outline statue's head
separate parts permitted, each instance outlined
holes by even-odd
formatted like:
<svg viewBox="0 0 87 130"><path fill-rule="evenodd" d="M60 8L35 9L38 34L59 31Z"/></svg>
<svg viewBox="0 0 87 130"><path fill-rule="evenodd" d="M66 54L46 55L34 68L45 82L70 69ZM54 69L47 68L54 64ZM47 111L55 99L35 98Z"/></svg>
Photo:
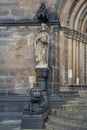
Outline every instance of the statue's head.
<svg viewBox="0 0 87 130"><path fill-rule="evenodd" d="M41 31L47 31L47 25L44 23L42 23L41 26Z"/></svg>
<svg viewBox="0 0 87 130"><path fill-rule="evenodd" d="M39 101L41 97L41 90L37 87L35 87L31 89L30 92L30 96L32 101L35 102Z"/></svg>
<svg viewBox="0 0 87 130"><path fill-rule="evenodd" d="M46 30L46 26L43 22L41 25L41 30Z"/></svg>

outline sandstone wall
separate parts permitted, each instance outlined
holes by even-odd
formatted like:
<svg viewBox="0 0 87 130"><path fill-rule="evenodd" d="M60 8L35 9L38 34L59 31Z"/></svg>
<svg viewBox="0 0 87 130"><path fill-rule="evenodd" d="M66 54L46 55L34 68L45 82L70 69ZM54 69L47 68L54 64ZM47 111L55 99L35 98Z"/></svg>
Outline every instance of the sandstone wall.
<svg viewBox="0 0 87 130"><path fill-rule="evenodd" d="M11 91L11 89L15 89L16 86L18 90L19 89L21 89L18 87L25 87L29 86L29 76L33 76L35 75L33 71L34 71L35 62L34 47L34 46L35 28L31 27L2 27L4 28L0 28L0 36L1 34L0 41L0 88L6 88L4 89L10 88Z"/></svg>
<svg viewBox="0 0 87 130"><path fill-rule="evenodd" d="M0 27L0 91L6 90L7 93L9 91L7 90L17 93L26 93L26 88L32 87L34 85L31 83L35 81L35 73L34 69L35 65L34 44L34 40L35 36L38 31L38 27L37 25L35 26L17 26L11 27L13 26L4 27ZM14 19L16 20L28 18L31 19L34 17L35 17L36 13L39 8L41 1L39 0L0 0L0 19ZM48 10L54 11L55 7L56 0L50 1L52 0L47 0L49 1L45 1Z"/></svg>
<svg viewBox="0 0 87 130"><path fill-rule="evenodd" d="M40 5L41 1L42 0L0 0L0 18L12 18L16 19L25 18L30 18L32 19L35 15ZM48 0L44 2L46 3L46 5L49 10L54 10L56 2L56 0L51 1L53 0Z"/></svg>

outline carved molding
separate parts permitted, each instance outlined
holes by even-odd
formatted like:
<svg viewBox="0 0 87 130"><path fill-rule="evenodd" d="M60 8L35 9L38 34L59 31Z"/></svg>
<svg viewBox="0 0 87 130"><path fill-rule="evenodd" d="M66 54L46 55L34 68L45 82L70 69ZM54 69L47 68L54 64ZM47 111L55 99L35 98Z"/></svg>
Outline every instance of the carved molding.
<svg viewBox="0 0 87 130"><path fill-rule="evenodd" d="M66 27L62 27L61 30L64 31L65 36L68 38L78 41L83 43L87 43L87 35L84 34L74 30L70 29Z"/></svg>

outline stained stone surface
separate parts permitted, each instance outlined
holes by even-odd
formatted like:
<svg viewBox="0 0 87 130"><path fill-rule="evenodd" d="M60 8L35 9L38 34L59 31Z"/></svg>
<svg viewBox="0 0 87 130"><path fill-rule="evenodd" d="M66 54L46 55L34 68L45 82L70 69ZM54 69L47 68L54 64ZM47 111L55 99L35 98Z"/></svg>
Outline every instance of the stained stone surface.
<svg viewBox="0 0 87 130"><path fill-rule="evenodd" d="M0 77L0 91L5 91L5 93L8 93L8 90L10 90L10 92L17 93L22 94L20 93L24 94L26 93L26 89L24 93L24 90L25 88L30 89L30 87L33 87L35 83L35 81L30 82L30 77L34 77L32 78L35 79L35 64L36 66L35 59L35 41L34 41L36 36L39 31L39 30L38 26L33 26L35 27L30 26L26 27L27 26L21 26L17 27L15 26L13 27L0 27L0 36L1 34L0 41ZM54 47L51 45L55 43L55 39L54 42L53 40L55 36L54 35L53 39L49 39L53 42L50 41L50 52L52 52L54 48ZM49 56L49 62L50 60L49 65L51 66L54 64L53 61L55 53L51 56L53 57ZM54 32L54 31L50 34L52 35ZM53 76L56 74L52 74Z"/></svg>
<svg viewBox="0 0 87 130"><path fill-rule="evenodd" d="M6 93L9 89L12 92L25 94L24 89L24 88L31 89L29 88L35 85L35 80L32 81L32 83L29 81L32 76L34 80L36 75L35 72L35 64L36 66L35 57L35 38L39 30L38 26L18 26L20 27L13 26L15 27L11 26L13 27L0 27L0 62L0 91L5 90L6 90ZM50 34L50 38L52 34L53 36L50 40L49 48L50 48L49 57L49 65L55 68L54 62L56 62L54 58L56 54L54 53L51 55L50 51L51 52L53 52L53 50L56 52L55 43L56 45L54 38L55 40L55 35L53 35L54 31L52 26L52 31ZM55 81L53 80L52 82L57 82L57 78L56 77ZM55 74L51 74L55 77L56 71L54 71ZM58 66L57 67L58 69Z"/></svg>
<svg viewBox="0 0 87 130"><path fill-rule="evenodd" d="M41 1L39 0L28 0L30 1L26 0L0 0L0 18L12 18L17 19L29 17L29 18L33 18L35 15L40 5ZM51 0L47 1L45 1L46 3L48 8L52 10L53 10L56 2L56 0L51 1Z"/></svg>
<svg viewBox="0 0 87 130"><path fill-rule="evenodd" d="M34 70L35 63L34 48L34 38L36 34L37 28L29 27L1 27L0 30L0 35L1 33L0 40L0 89L10 89L14 90L20 87L22 88L26 86L26 87L29 86L29 76L33 76L35 75Z"/></svg>
<svg viewBox="0 0 87 130"><path fill-rule="evenodd" d="M7 93L9 89L10 91L18 94L19 93L25 94L27 92L24 92L25 87L28 89L30 89L30 87L33 87L35 83L34 82L36 81L29 82L30 78L33 77L34 80L35 78L35 73L34 69L35 65L35 59L34 40L36 36L37 32L39 32L39 27L37 26L26 26L28 27L22 26L16 26L12 27L0 27L0 91L5 91ZM32 19L35 17L36 17L36 13L39 8L41 1L39 0L0 0L0 19L14 19L16 20L23 19L27 18ZM45 0L46 6L49 11L53 12L55 9L56 0L50 1L52 0ZM50 42L50 48L51 46L50 50L51 52L53 47L51 44L54 44ZM50 57L51 64L52 66L53 58L53 57ZM55 39L54 37L53 39ZM52 58L52 62L51 60Z"/></svg>
<svg viewBox="0 0 87 130"><path fill-rule="evenodd" d="M35 38L38 32L39 32L38 27L39 26L27 26L29 27L23 26L18 26L20 27L13 26L15 27L11 26L13 27L0 27L0 36L1 34L0 41L0 89L10 89L11 92L13 92L17 90L21 91L19 90L20 86L22 91L23 86L26 87L30 88L32 86L29 80L31 76L33 77L37 76L35 74L35 69L34 69L36 64L35 59ZM53 54L50 56L54 48L52 44L56 43L55 42L55 39L54 41L52 40L56 38L55 37L55 34L53 38L51 39L50 44L50 49L49 62L50 66L52 66L54 65L53 61L54 57ZM53 31L51 35L55 32ZM33 83L34 85L34 82Z"/></svg>

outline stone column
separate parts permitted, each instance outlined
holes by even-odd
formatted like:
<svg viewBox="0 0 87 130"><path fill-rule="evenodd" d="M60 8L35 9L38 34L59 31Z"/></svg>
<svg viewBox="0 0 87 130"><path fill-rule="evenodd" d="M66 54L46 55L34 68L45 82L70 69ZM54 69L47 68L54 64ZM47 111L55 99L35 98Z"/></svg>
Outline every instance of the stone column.
<svg viewBox="0 0 87 130"><path fill-rule="evenodd" d="M73 72L72 67L72 54L73 50L72 45L72 39L69 39L68 42L68 84L72 84L72 70Z"/></svg>
<svg viewBox="0 0 87 130"><path fill-rule="evenodd" d="M86 84L86 67L87 69L86 58L87 57L86 54L87 56L86 52L87 54L86 49L86 44L84 42L84 84Z"/></svg>
<svg viewBox="0 0 87 130"><path fill-rule="evenodd" d="M73 40L73 75L72 73L73 77L73 84L76 84L76 40Z"/></svg>
<svg viewBox="0 0 87 130"><path fill-rule="evenodd" d="M56 52L56 44L55 46L56 42L56 38L54 28L54 26L51 26L50 33L50 38L49 51L49 62L50 72L49 79L50 77L49 86L50 86L49 89L51 95L52 95L54 87L56 83L55 80L57 77L55 75L55 68L57 68L56 65L57 55L55 54ZM56 56L56 57L55 58L55 56Z"/></svg>
<svg viewBox="0 0 87 130"><path fill-rule="evenodd" d="M86 45L86 62L85 60L86 64L86 70L85 68L86 76L86 85L87 83L87 43Z"/></svg>
<svg viewBox="0 0 87 130"><path fill-rule="evenodd" d="M83 84L83 76L82 71L83 61L83 57L82 59L83 55L83 51L82 47L83 49L82 42L78 43L80 44L79 51L80 57L79 61L80 67L80 73L79 71L80 76L79 74L80 80L80 84Z"/></svg>
<svg viewBox="0 0 87 130"><path fill-rule="evenodd" d="M53 77L52 75L52 80L53 84L51 85L53 85L53 89L58 89L59 83L59 37L58 39L59 36L58 27L54 27L53 29L54 35L54 44L52 49L53 51L53 58L52 69L52 73Z"/></svg>
<svg viewBox="0 0 87 130"><path fill-rule="evenodd" d="M79 83L80 85L80 42L78 40L78 73Z"/></svg>
<svg viewBox="0 0 87 130"><path fill-rule="evenodd" d="M65 72L64 59L64 33L65 32L61 31L59 33L60 36L58 37L60 38L59 41L59 74L60 72L59 81L60 85L64 85L65 83L64 84L65 80Z"/></svg>
<svg viewBox="0 0 87 130"><path fill-rule="evenodd" d="M68 40L67 35L65 31L61 31L60 34L59 48L59 64L60 78L60 84L64 86L68 84Z"/></svg>
<svg viewBox="0 0 87 130"><path fill-rule="evenodd" d="M77 40L76 43L76 84L79 85L79 44Z"/></svg>
<svg viewBox="0 0 87 130"><path fill-rule="evenodd" d="M52 55L51 54L52 58L51 56L51 61L50 64L51 62L52 74L52 85L51 100L51 104L52 108L57 108L59 105L59 101L60 103L61 99L59 95L59 30L58 26L53 26L52 29L53 38L52 36L53 40L54 41L50 41L53 42L50 44L52 44L51 48L51 52L50 52Z"/></svg>
<svg viewBox="0 0 87 130"><path fill-rule="evenodd" d="M81 58L81 71L82 69L81 78L81 84L84 84L84 43L81 42L80 54L81 53L82 54L80 58Z"/></svg>
<svg viewBox="0 0 87 130"><path fill-rule="evenodd" d="M69 38L65 37L64 44L64 60L65 72L65 84L67 87L68 81L68 39Z"/></svg>

